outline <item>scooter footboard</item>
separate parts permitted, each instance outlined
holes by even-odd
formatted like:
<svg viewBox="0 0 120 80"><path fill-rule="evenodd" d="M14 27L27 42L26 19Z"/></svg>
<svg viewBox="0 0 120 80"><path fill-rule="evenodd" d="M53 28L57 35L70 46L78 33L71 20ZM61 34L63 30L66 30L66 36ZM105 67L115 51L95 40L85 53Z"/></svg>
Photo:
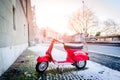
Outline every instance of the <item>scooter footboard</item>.
<svg viewBox="0 0 120 80"><path fill-rule="evenodd" d="M42 62L51 61L50 57L48 56L44 56L40 57L40 55L37 59L37 62Z"/></svg>

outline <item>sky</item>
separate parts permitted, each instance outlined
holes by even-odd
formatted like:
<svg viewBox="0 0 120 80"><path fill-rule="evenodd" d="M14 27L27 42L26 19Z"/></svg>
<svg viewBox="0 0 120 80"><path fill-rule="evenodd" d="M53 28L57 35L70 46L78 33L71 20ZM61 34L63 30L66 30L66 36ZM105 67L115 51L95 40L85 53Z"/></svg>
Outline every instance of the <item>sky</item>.
<svg viewBox="0 0 120 80"><path fill-rule="evenodd" d="M67 24L68 16L69 16L74 12L83 6L82 2L83 0L32 0L32 5L35 5L36 9L36 21L38 26L41 27L50 27L58 32L63 33L73 33L68 29ZM91 9L101 22L102 21L109 19L112 19L118 22L120 21L120 7L119 3L120 5L120 0L84 0L84 4L84 5L88 6L89 9Z"/></svg>

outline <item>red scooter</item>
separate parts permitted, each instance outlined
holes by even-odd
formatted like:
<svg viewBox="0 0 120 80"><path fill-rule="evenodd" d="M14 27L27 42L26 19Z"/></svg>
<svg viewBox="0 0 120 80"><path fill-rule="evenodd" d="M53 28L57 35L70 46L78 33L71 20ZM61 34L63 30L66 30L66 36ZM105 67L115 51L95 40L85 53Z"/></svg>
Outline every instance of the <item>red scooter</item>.
<svg viewBox="0 0 120 80"><path fill-rule="evenodd" d="M40 56L37 58L36 71L40 73L44 72L47 68L50 61L51 62L52 62L56 64L57 63L58 64L62 64L69 63L75 66L76 66L77 69L83 69L86 65L86 60L89 60L88 53L83 51L82 48L83 50L83 46L74 46L69 44L69 45L65 43L63 43L55 39L53 39L47 51L46 50L46 55L44 56ZM64 46L64 48L67 53L67 55L66 60L62 61L58 61L54 60L51 53L52 53L52 50L55 42L58 42L63 44Z"/></svg>

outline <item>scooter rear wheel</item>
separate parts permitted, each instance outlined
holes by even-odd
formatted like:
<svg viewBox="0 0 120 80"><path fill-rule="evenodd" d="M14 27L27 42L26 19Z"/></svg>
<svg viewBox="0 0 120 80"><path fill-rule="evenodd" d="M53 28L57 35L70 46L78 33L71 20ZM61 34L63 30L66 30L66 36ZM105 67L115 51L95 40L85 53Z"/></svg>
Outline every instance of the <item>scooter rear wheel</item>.
<svg viewBox="0 0 120 80"><path fill-rule="evenodd" d="M48 66L48 62L40 62L42 63L37 63L36 66L36 71L40 73L42 73L46 70Z"/></svg>
<svg viewBox="0 0 120 80"><path fill-rule="evenodd" d="M75 64L75 65L77 69L81 69L85 68L87 62L85 61L77 61Z"/></svg>

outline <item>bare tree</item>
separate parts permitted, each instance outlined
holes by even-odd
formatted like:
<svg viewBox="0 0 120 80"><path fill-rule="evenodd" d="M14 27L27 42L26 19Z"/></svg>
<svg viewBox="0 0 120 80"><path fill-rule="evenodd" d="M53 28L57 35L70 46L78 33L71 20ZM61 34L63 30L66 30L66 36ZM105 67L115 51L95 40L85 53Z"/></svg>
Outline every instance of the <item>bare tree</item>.
<svg viewBox="0 0 120 80"><path fill-rule="evenodd" d="M72 14L69 18L69 23L68 21L69 27L69 28L73 30L77 33L82 33L89 34L88 31L91 27L97 26L98 21L97 20L97 19L92 11L86 7L85 6L83 11L83 9L79 9Z"/></svg>
<svg viewBox="0 0 120 80"><path fill-rule="evenodd" d="M111 19L109 19L105 21L104 22L105 27L103 28L102 32L104 32L108 35L118 35L119 34L118 29L119 31L119 27L118 23L117 23L113 20Z"/></svg>

